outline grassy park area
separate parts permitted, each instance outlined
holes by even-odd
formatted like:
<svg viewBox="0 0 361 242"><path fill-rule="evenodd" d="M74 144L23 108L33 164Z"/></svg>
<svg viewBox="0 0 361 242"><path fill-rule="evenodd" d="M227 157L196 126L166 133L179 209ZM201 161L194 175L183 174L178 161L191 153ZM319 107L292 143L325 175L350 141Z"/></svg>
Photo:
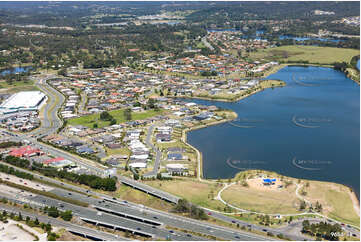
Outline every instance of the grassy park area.
<svg viewBox="0 0 361 242"><path fill-rule="evenodd" d="M86 126L92 128L94 124L97 124L99 128L103 127L108 126L110 125L110 121L106 121L100 120L100 113L96 114L93 114L71 119L68 120L68 124L73 125L81 125ZM132 112L131 116L132 120L141 120L158 115L162 114L164 112L161 110L157 111L153 110L146 110L148 111L138 112ZM107 112L112 116L113 116L116 121L117 124L126 122L126 120L124 114L124 109L119 109L121 110L114 110Z"/></svg>
<svg viewBox="0 0 361 242"><path fill-rule="evenodd" d="M222 183L237 182L224 190L221 194L221 198L226 202L236 207L247 210L269 214L298 214L309 211L309 205L304 209L300 210L301 198L311 203L314 208L316 203L320 203L323 207L319 212L329 217L348 224L359 226L358 203L356 196L352 194L350 189L344 185L328 182L305 180L282 176L274 172L252 170L238 173L233 179L208 182L201 182L197 180L188 178L181 178L165 181L144 181L146 184L186 199L191 202L200 206L220 211L225 211L226 206L220 201L215 199L218 193L223 187ZM277 179L274 185L263 185L263 179L264 177ZM242 219L251 219L244 215ZM298 195L295 192L299 186ZM232 212L237 212L233 208Z"/></svg>
<svg viewBox="0 0 361 242"><path fill-rule="evenodd" d="M273 214L294 214L299 213L298 209L300 202L295 195L296 186L294 185L289 186L283 189L270 189L264 190L261 186L257 187L257 185L253 187L253 186L246 187L240 184L231 186L222 192L222 199L228 203L240 208L258 212Z"/></svg>
<svg viewBox="0 0 361 242"><path fill-rule="evenodd" d="M222 186L214 181L214 183L202 182L192 179L175 179L169 181L165 180L161 181L145 181L145 183L156 188L163 190L172 194L186 199L191 202L200 206L222 211L224 209L225 205L219 201L215 199L219 190L220 190Z"/></svg>
<svg viewBox="0 0 361 242"><path fill-rule="evenodd" d="M13 93L21 91L29 91L38 90L38 88L34 86L34 85L33 81L29 80L27 81L15 81L10 84L8 82L4 81L0 81L0 93L5 93L3 92L9 93Z"/></svg>
<svg viewBox="0 0 361 242"><path fill-rule="evenodd" d="M270 61L296 62L303 62L323 64L327 65L336 62L345 62L349 63L353 56L359 55L359 50L353 49L338 48L328 47L306 46L298 45L294 45L290 46L284 46L259 50L250 54L250 58L256 60L260 60L264 59Z"/></svg>
<svg viewBox="0 0 361 242"><path fill-rule="evenodd" d="M356 213L354 208L354 204L358 202L356 196L352 194L349 188L343 185L327 182L309 181L309 187L305 188L307 194L304 198L314 203L316 199L323 204L324 215L325 214L334 219L358 226L360 225L360 217Z"/></svg>

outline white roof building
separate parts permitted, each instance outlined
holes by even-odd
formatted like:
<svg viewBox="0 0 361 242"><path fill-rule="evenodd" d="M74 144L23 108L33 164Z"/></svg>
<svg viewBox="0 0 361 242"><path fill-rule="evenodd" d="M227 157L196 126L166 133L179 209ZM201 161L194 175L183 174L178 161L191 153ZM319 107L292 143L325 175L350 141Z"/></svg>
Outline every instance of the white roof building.
<svg viewBox="0 0 361 242"><path fill-rule="evenodd" d="M130 163L129 166L133 168L146 168L147 167L147 163L136 162L134 163Z"/></svg>
<svg viewBox="0 0 361 242"><path fill-rule="evenodd" d="M46 97L47 96L43 93L39 91L22 91L24 92L19 92L15 94L14 94L7 99L0 105L0 109L18 109L16 110L25 109L38 109L43 101Z"/></svg>

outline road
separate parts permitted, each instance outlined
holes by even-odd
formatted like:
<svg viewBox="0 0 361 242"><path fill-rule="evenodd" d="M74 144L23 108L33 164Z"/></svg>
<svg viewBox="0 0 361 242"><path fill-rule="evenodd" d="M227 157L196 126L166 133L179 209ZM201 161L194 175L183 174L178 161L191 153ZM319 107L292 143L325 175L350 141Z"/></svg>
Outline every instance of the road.
<svg viewBox="0 0 361 242"><path fill-rule="evenodd" d="M156 176L160 167L161 153L161 151L154 146L152 142L152 134L155 127L155 123L148 128L146 140L146 145L147 145L152 148L152 149L156 154L155 160L154 163L153 170L143 175L146 176Z"/></svg>
<svg viewBox="0 0 361 242"><path fill-rule="evenodd" d="M44 115L43 119L41 123L40 127L26 134L38 138L40 138L53 133L57 131L57 129L61 127L63 123L61 119L58 116L58 111L64 102L66 98L60 93L56 90L47 84L47 79L54 78L54 75L49 77L41 78L37 80L34 80L36 85L40 90L46 94L48 98L48 102L46 103L43 111Z"/></svg>
<svg viewBox="0 0 361 242"><path fill-rule="evenodd" d="M213 51L214 49L214 48L207 40L206 36L205 35L202 39L203 44L208 48Z"/></svg>
<svg viewBox="0 0 361 242"><path fill-rule="evenodd" d="M150 194L157 197L169 202L174 203L176 204L180 198L176 196L170 194L161 190L157 189L145 184L123 176L117 175L119 181L126 185L130 186L134 188L142 191L148 194Z"/></svg>
<svg viewBox="0 0 361 242"><path fill-rule="evenodd" d="M216 236L226 240L267 240L265 236L256 235L239 230L232 229L184 217L158 210L150 208L137 204L126 201L121 201L115 200L111 197L75 186L55 180L51 178L45 177L29 171L14 167L16 169L33 174L36 178L61 185L64 187L84 193L97 196L99 198L90 197L79 193L58 188L55 188L51 191L59 196L66 197L89 203L94 208L102 211L107 210L119 216L137 220L150 225L158 223L175 227L208 235ZM36 202L42 202L42 200L36 200ZM235 238L237 235L240 239Z"/></svg>
<svg viewBox="0 0 361 242"><path fill-rule="evenodd" d="M1 203L0 210L10 213L12 212L18 214L20 211L23 217L29 216L32 219L38 218L39 222L49 223L53 226L65 228L68 231L82 236L90 239L94 239L108 241L115 241L124 240L126 241L131 240L120 236L89 228L90 227L81 226L73 223L67 222L49 217L43 215L39 215L19 208L5 205Z"/></svg>
<svg viewBox="0 0 361 242"><path fill-rule="evenodd" d="M86 110L87 95L83 92L81 92L81 100L78 106L78 114L81 114L86 111L85 108Z"/></svg>
<svg viewBox="0 0 361 242"><path fill-rule="evenodd" d="M256 240L268 240L265 237L223 227L217 226L183 217L135 204L128 203L126 210L122 209L120 205L111 205L107 201L102 207L98 204L93 208L103 209L103 211L111 207L112 212L118 213L117 215L106 214L101 222L113 226L120 227L131 224L132 229L139 225L146 227L140 227L142 232L153 234L155 229L148 222L144 223L145 220L149 220L152 218L142 212L152 214L154 221L154 213L160 222L166 224L192 231L199 232L200 230L203 234L210 235L215 235L227 240ZM66 152L44 144L39 142L35 139L28 136L30 134L24 134L20 135L3 131L4 132L11 135L15 140L20 141L27 139L45 152L50 153L55 156L60 156L73 161L81 166L85 167L97 174L103 174L104 168L92 161L75 156ZM55 104L51 100L62 100L54 98L55 89L50 92L49 89L43 90L53 94L47 94L52 104L47 106L45 122L42 126L40 134L48 134L57 130L56 126L61 123L52 121L59 119L57 115L57 111L61 106L60 101ZM159 197L170 202L177 203L179 198L168 193L154 188L144 184L122 176L118 176L119 181L123 183L145 192ZM40 179L47 180L75 190L95 195L108 200L112 200L113 198L75 186L63 183L53 179L44 177L40 175L36 175ZM149 128L146 139L146 143L155 150L157 154L153 172L156 176L159 167L161 152L154 147L151 141L151 137L154 127L154 125ZM220 213L212 211L211 216L228 223L238 223L241 225L250 226L248 224L239 220L233 219ZM287 235L287 229L268 229L266 230L275 234L282 233L286 236L298 240L302 240L305 238L293 234ZM95 209L90 209L81 212L88 215L82 219L89 221L97 221L98 217L95 213ZM155 234L157 236L169 236L169 231L161 231ZM128 217L133 219L119 220L119 212ZM265 227L254 225L250 225L254 230L264 230ZM134 222L134 216L142 217L143 222ZM190 239L186 234L178 235L184 239ZM69 209L76 209L73 205L69 204ZM55 106L51 113L49 110L54 104ZM48 85L43 83L44 78L39 85ZM60 190L55 190L57 193L62 194ZM92 200L87 197L85 201ZM48 123L49 129L45 130ZM55 203L55 201L49 201L49 203ZM117 200L115 204L121 204ZM85 208L80 207L80 211ZM174 239L181 239L177 237Z"/></svg>
<svg viewBox="0 0 361 242"><path fill-rule="evenodd" d="M24 195L29 202L28 202L31 206L36 207L42 207L46 206L51 207L57 207L60 211L71 210L74 216L76 216L80 219L85 222L94 224L98 226L106 227L114 229L122 230L126 230L136 234L148 237L156 238L161 239L169 239L178 241L199 240L207 240L201 237L187 234L179 231L175 232L161 227L141 222L135 220L114 215L109 213L101 212L91 208L87 208L75 205L40 195L33 194L32 196L28 195ZM20 198L10 197L11 200L21 201Z"/></svg>

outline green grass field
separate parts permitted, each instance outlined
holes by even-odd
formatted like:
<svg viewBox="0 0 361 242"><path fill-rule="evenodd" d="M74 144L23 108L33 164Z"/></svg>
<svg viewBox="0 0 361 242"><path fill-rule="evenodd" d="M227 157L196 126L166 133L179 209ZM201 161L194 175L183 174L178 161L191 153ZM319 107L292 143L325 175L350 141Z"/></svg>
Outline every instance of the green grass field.
<svg viewBox="0 0 361 242"><path fill-rule="evenodd" d="M14 93L16 92L23 91L27 91L38 90L36 86L35 88L33 81L29 81L15 81L11 84L8 83L4 81L0 82L0 92Z"/></svg>
<svg viewBox="0 0 361 242"><path fill-rule="evenodd" d="M100 114L90 114L92 115L88 115L76 118L70 119L68 120L68 124L73 125L83 125L92 128L95 123L97 123L99 128L103 127L108 126L110 125L110 121L104 121L100 120ZM149 110L148 111L140 112L132 112L132 120L141 120L154 116L158 115L163 113L165 111L159 110L161 111ZM124 116L124 109L119 109L121 110L115 110L109 111L109 114L113 116L116 120L117 124L126 122L126 120Z"/></svg>
<svg viewBox="0 0 361 242"><path fill-rule="evenodd" d="M177 179L169 181L145 181L146 184L184 198L193 203L205 207L215 209L223 210L225 205L219 201L213 198L217 196L218 191L221 187L217 185L217 183L212 184L208 183L201 182L191 179L187 179Z"/></svg>
<svg viewBox="0 0 361 242"><path fill-rule="evenodd" d="M353 49L327 47L307 46L294 45L290 46L283 46L274 48L270 48L251 53L250 58L254 60L259 60L264 59L270 61L272 60L277 61L287 61L298 62L308 61L309 63L330 64L336 62L340 62L344 61L348 63L350 62L352 57L360 54L359 50Z"/></svg>
<svg viewBox="0 0 361 242"><path fill-rule="evenodd" d="M310 181L309 184L310 184L308 188L305 188L306 192L307 192L306 199L313 201L319 201L323 206L324 213L330 217L338 220L358 226L360 225L360 218L355 212L350 194L349 188L339 184L333 183L322 182L314 181Z"/></svg>
<svg viewBox="0 0 361 242"><path fill-rule="evenodd" d="M222 192L222 198L229 203L237 207L253 211L260 212L275 214L277 213L284 214L300 213L297 209L299 205L299 201L295 195L295 185L290 186L286 189L280 190L272 190L266 191L245 187L241 185L234 185L227 189Z"/></svg>

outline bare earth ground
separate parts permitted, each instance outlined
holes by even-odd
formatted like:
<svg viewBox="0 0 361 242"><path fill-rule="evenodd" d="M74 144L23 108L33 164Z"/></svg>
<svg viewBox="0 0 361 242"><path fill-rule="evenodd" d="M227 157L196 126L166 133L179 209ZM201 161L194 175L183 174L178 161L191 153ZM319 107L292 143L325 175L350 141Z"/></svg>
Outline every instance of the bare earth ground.
<svg viewBox="0 0 361 242"><path fill-rule="evenodd" d="M350 195L354 208L355 212L360 216L360 204L357 198L355 193L350 191Z"/></svg>
<svg viewBox="0 0 361 242"><path fill-rule="evenodd" d="M19 226L16 226L15 222L9 221L8 225L1 222L0 223L0 240L3 241L32 241L35 239L32 235L18 227Z"/></svg>

